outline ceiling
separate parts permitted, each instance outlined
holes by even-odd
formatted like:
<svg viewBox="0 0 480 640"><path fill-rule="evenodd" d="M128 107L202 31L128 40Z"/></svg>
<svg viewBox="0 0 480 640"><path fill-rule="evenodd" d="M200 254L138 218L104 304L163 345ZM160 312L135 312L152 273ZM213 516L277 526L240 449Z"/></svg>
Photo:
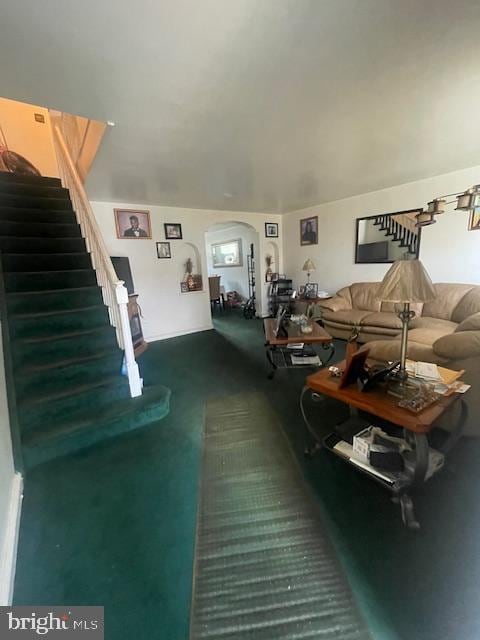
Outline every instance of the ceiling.
<svg viewBox="0 0 480 640"><path fill-rule="evenodd" d="M479 0L203 0L74 0L26 0L2 3L0 51L0 92L7 97L117 123L108 131L86 186L92 199L201 208L267 212L283 212L480 164L480 4Z"/></svg>

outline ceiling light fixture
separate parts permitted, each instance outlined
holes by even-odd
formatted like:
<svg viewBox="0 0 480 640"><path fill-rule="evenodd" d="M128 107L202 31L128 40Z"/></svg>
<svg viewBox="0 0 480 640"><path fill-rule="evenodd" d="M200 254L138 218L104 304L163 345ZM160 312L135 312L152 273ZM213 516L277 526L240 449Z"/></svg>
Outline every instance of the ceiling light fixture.
<svg viewBox="0 0 480 640"><path fill-rule="evenodd" d="M423 211L416 216L416 226L420 227L430 225L436 223L435 216L445 213L447 205L457 203L455 210L462 211L472 212L478 207L480 207L480 184L473 186L469 189L463 192L458 192L444 195L434 199L428 203L426 211ZM455 198L450 200L447 198Z"/></svg>

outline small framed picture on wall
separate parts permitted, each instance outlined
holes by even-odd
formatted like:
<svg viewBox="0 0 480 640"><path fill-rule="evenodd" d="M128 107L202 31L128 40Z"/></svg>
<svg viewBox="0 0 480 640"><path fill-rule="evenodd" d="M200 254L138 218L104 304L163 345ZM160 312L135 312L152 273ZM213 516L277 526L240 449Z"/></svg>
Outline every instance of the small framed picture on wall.
<svg viewBox="0 0 480 640"><path fill-rule="evenodd" d="M276 223L265 223L265 237L272 238L278 238L278 224Z"/></svg>
<svg viewBox="0 0 480 640"><path fill-rule="evenodd" d="M157 253L157 258L162 259L169 258L173 257L171 255L171 251L170 242L158 242L156 243Z"/></svg>
<svg viewBox="0 0 480 640"><path fill-rule="evenodd" d="M314 216L300 220L300 244L304 246L318 244L318 216Z"/></svg>
<svg viewBox="0 0 480 640"><path fill-rule="evenodd" d="M146 210L114 209L114 213L116 226L117 238L122 239L151 239L152 235L150 221L150 212Z"/></svg>
<svg viewBox="0 0 480 640"><path fill-rule="evenodd" d="M181 224L177 223L165 223L164 225L165 235L165 239L169 240L174 239L182 239L182 228Z"/></svg>

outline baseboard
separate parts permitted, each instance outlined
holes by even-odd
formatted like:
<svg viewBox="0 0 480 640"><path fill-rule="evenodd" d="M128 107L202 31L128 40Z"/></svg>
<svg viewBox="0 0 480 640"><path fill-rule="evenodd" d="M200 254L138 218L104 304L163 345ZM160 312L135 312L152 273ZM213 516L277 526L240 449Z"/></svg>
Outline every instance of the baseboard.
<svg viewBox="0 0 480 640"><path fill-rule="evenodd" d="M156 336L145 336L145 340L149 343L153 342L181 336L199 332L207 331L213 329L213 324L208 325L189 330L177 332L167 333Z"/></svg>
<svg viewBox="0 0 480 640"><path fill-rule="evenodd" d="M10 498L6 522L6 527L4 543L0 559L0 606L9 606L12 602L16 564L18 539L22 500L23 496L23 477L19 474L15 472L12 482Z"/></svg>

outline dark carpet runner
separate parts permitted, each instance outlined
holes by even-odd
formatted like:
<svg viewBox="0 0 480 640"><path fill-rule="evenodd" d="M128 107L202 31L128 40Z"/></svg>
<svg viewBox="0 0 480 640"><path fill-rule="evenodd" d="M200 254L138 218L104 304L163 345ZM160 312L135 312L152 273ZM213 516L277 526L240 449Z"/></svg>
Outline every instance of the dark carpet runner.
<svg viewBox="0 0 480 640"><path fill-rule="evenodd" d="M262 394L244 394L209 401L207 405L204 452L197 537L190 640L222 638L233 640L295 640L314 638L344 640L367 640L370 635L353 599L352 593L323 527L316 505L306 486L274 414Z"/></svg>

